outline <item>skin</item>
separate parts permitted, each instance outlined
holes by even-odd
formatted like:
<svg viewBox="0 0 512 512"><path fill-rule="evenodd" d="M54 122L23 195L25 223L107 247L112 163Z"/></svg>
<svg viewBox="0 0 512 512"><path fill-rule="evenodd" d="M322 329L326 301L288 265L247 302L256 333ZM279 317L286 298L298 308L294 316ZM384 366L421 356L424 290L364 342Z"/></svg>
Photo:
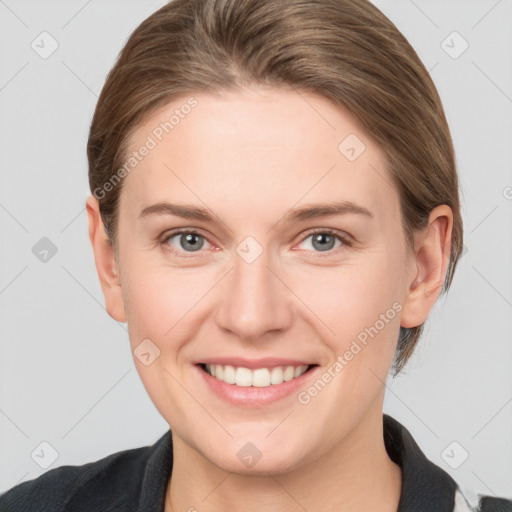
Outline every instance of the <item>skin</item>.
<svg viewBox="0 0 512 512"><path fill-rule="evenodd" d="M382 435L384 384L393 360L400 328L423 324L440 293L449 258L453 217L445 204L432 210L427 228L415 234L414 251L409 250L402 229L398 195L391 182L382 152L349 114L318 95L254 86L220 94L195 93L198 104L125 178L119 204L119 234L116 247L108 243L99 214L98 202L92 195L86 200L89 232L107 310L116 321L127 322L132 350L148 338L161 352L148 367L133 357L146 391L173 431L174 463L165 506L166 512L243 510L290 511L396 511L401 489L401 469L387 456ZM305 390L343 354L364 328L373 325L396 302L402 308L307 405L299 403L296 392L265 407L233 406L214 394L205 384L193 363L202 358L220 356L296 358L317 363L316 376L301 387ZM372 211L372 217L353 213L291 222L283 218L293 208L342 200L351 201ZM142 209L165 201L207 208L215 217L214 223L163 214L140 216ZM152 131L187 99L168 104L139 126L130 139L131 151L140 147ZM183 235L164 240L176 228L196 228L204 245L198 252L182 247ZM355 161L349 161L337 148L348 134L355 134L367 147ZM334 229L352 243L314 244L311 229ZM235 250L248 235L255 238L263 253L249 264ZM251 468L241 463L236 453L249 441L263 454Z"/></svg>

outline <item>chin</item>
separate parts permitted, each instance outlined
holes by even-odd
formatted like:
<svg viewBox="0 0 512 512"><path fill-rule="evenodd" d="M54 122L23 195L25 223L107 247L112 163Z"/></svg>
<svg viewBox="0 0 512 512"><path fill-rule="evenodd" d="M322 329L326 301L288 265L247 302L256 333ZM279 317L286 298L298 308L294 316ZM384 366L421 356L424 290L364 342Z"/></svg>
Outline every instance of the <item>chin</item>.
<svg viewBox="0 0 512 512"><path fill-rule="evenodd" d="M213 453L210 448L202 452L203 456L209 460L213 464L226 471L244 475L267 476L270 474L283 474L291 471L299 467L304 447L299 448L291 443L285 446L281 443L271 443L244 441L233 441L226 447L221 447L217 446Z"/></svg>

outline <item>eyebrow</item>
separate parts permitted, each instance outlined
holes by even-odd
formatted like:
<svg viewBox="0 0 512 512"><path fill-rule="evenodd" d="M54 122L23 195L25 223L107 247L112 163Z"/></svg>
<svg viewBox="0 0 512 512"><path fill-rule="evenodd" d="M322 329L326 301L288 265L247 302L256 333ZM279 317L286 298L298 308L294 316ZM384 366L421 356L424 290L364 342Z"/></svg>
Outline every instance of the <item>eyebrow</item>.
<svg viewBox="0 0 512 512"><path fill-rule="evenodd" d="M291 210L284 216L285 221L301 221L314 219L323 217L348 214L358 214L372 218L374 217L372 212L367 208L349 201L341 201L308 205L303 207ZM214 216L206 209L195 206L181 204L165 203L158 203L147 207L142 210L139 217L141 218L153 215L170 215L188 219L209 222L215 222Z"/></svg>

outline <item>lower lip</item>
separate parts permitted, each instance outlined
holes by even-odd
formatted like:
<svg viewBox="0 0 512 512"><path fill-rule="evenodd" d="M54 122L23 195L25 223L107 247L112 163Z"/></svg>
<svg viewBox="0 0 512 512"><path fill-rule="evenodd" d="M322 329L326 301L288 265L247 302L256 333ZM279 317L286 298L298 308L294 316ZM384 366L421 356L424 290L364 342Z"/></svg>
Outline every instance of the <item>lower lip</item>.
<svg viewBox="0 0 512 512"><path fill-rule="evenodd" d="M213 391L219 396L233 405L242 406L259 406L268 405L275 402L296 392L315 371L317 366L312 367L300 376L289 381L285 381L280 384L265 387L243 386L238 386L234 384L228 384L213 377L198 365L196 367L209 387Z"/></svg>

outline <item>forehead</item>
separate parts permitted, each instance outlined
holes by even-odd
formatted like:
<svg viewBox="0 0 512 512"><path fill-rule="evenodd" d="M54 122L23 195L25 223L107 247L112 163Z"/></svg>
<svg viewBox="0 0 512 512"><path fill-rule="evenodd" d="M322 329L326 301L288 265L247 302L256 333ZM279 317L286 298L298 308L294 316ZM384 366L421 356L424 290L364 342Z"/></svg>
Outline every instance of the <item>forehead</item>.
<svg viewBox="0 0 512 512"><path fill-rule="evenodd" d="M307 203L346 200L362 203L377 213L397 212L398 197L386 168L385 157L350 113L322 97L311 93L265 87L252 87L220 94L199 93L177 99L160 109L135 130L129 142L128 158L135 159L125 180L121 197L121 207L140 210L153 203L180 200L218 210L227 209L232 206L239 212L267 211L276 215L299 203Z"/></svg>

